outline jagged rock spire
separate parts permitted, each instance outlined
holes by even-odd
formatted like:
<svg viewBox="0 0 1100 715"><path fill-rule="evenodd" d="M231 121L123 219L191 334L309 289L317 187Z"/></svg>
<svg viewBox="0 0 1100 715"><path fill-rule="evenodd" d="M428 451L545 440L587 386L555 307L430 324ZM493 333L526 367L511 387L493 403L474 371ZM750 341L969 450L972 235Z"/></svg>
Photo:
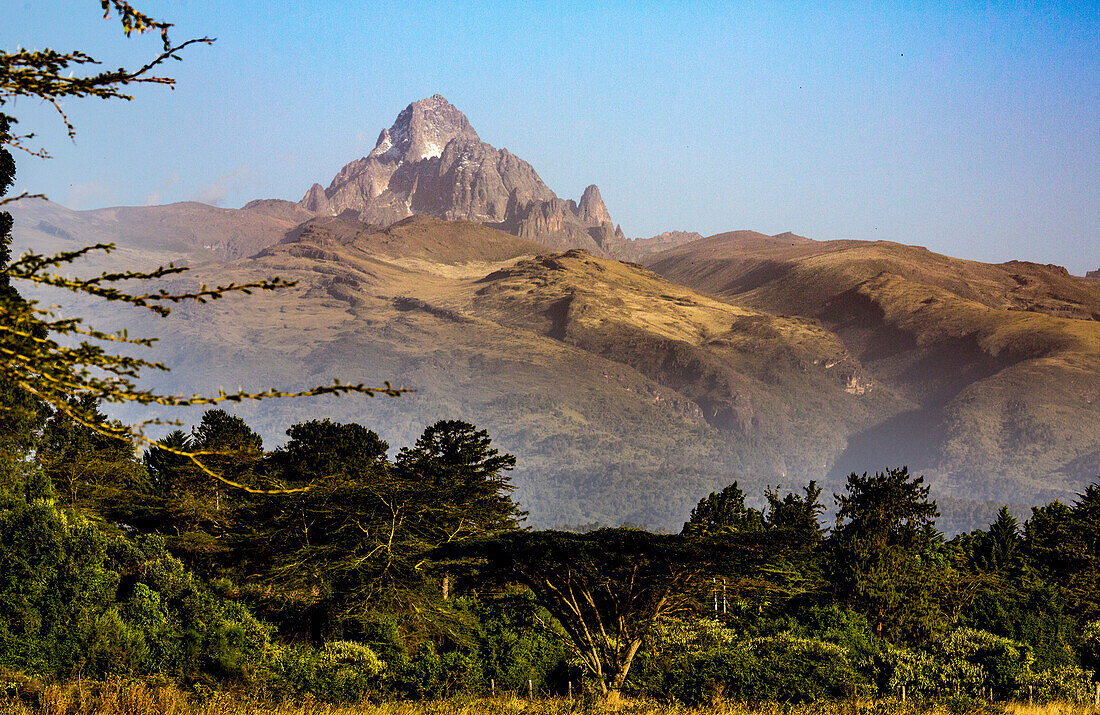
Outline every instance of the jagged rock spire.
<svg viewBox="0 0 1100 715"><path fill-rule="evenodd" d="M408 105L398 116L391 127L382 131L374 148L367 156L345 165L325 190L315 183L298 205L317 214L339 215L352 210L362 221L385 226L416 213L447 219L463 219L487 224L561 248L581 247L603 253L622 234L616 234L607 209L596 185L588 186L578 204L560 199L544 184L532 166L507 151L482 142L465 115L439 94Z"/></svg>
<svg viewBox="0 0 1100 715"><path fill-rule="evenodd" d="M608 211L603 201L598 187L594 183L585 189L578 205L579 215L582 220L592 222L598 225L606 222L610 223L611 219Z"/></svg>

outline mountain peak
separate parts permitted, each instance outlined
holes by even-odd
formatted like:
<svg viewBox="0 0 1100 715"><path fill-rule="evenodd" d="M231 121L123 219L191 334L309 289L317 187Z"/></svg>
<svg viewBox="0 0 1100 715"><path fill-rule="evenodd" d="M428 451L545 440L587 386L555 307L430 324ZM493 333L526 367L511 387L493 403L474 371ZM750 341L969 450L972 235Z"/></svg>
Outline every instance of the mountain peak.
<svg viewBox="0 0 1100 715"><path fill-rule="evenodd" d="M626 239L615 229L597 186L589 185L579 203L559 198L545 185L533 167L515 155L482 142L465 115L439 94L412 103L399 113L392 126L382 131L371 154L344 165L326 189L314 185L297 205L318 215L339 216L349 210L357 213L361 221L383 227L417 213L449 220L457 219L486 224L557 248L583 247L606 254L613 243Z"/></svg>
<svg viewBox="0 0 1100 715"><path fill-rule="evenodd" d="M611 218L597 186L594 183L585 189L578 205L579 216L582 220L589 221L599 225L605 222L611 223Z"/></svg>
<svg viewBox="0 0 1100 715"><path fill-rule="evenodd" d="M441 156L446 145L455 138L462 138L472 141L481 141L465 115L440 95L436 94L408 105L397 117L393 125L381 132L375 147L368 157L413 162Z"/></svg>

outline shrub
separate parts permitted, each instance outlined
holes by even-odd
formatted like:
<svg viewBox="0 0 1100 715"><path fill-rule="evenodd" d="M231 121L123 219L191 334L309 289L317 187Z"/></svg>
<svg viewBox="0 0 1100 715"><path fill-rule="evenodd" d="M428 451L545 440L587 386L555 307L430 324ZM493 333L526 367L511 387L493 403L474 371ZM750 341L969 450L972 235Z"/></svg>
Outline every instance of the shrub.
<svg viewBox="0 0 1100 715"><path fill-rule="evenodd" d="M1013 695L1019 700L1034 698L1036 702L1073 701L1091 697L1093 688L1092 673L1074 665L1061 665L1030 674Z"/></svg>
<svg viewBox="0 0 1100 715"><path fill-rule="evenodd" d="M1030 695L1041 702L1063 699L1075 699L1088 690L1089 680L1087 672L1074 665L1060 665L1039 671L1033 671L1034 660L1031 648L1027 645L983 631L961 628L935 644L929 653L904 649L886 645L876 660L877 680L882 691L891 691L905 685L910 693L974 699L988 689L998 698L1027 699Z"/></svg>
<svg viewBox="0 0 1100 715"><path fill-rule="evenodd" d="M757 663L758 681L744 683L740 689L741 698L749 701L770 700L795 703L814 701L829 697L839 697L849 694L864 681L851 665L846 648L815 639L799 638L789 634L783 634L772 637L752 639L746 642L744 647ZM734 689L728 694L735 695L738 691Z"/></svg>
<svg viewBox="0 0 1100 715"><path fill-rule="evenodd" d="M1082 633L1080 651L1081 662L1085 667L1094 670L1093 679L1100 683L1100 619L1086 625Z"/></svg>
<svg viewBox="0 0 1100 715"><path fill-rule="evenodd" d="M547 692L563 692L565 685L564 680L579 678L579 669L571 671L567 663L571 653L564 643L563 637L547 630L557 625L547 611L537 607L529 593L504 597L472 604L473 611L479 620L477 651L480 662L481 689L488 689L489 679L495 681L496 688L502 691L525 691L529 679L536 690Z"/></svg>
<svg viewBox="0 0 1100 715"><path fill-rule="evenodd" d="M680 673L685 683L678 691L688 692L694 688L699 691L699 696L691 696L683 702L701 702L708 697L703 691L710 687L704 685L708 678L698 678L694 685L686 683L691 674L683 671L688 668L688 661L705 661L705 655L728 651L741 638L737 632L709 619L669 619L660 620L655 623L647 637L645 645L635 659L625 687L633 694L660 697L670 695L666 689L673 673Z"/></svg>
<svg viewBox="0 0 1100 715"><path fill-rule="evenodd" d="M884 642L883 647L875 658L875 669L874 678L880 692L891 692L903 686L910 692L915 693L923 692L928 693L935 692L937 685L937 671L939 664L931 655L923 652L894 646Z"/></svg>
<svg viewBox="0 0 1100 715"><path fill-rule="evenodd" d="M409 693L421 698L436 697L442 690L443 663L431 642L422 642L410 659L402 678L404 684Z"/></svg>
<svg viewBox="0 0 1100 715"><path fill-rule="evenodd" d="M634 682L636 689L652 696L671 696L689 706L726 698L750 702L773 701L800 703L847 695L866 681L852 666L845 647L815 639L798 637L789 633L739 640L735 632L716 623L702 620L691 622L666 622L659 625L651 640L651 653L644 659Z"/></svg>
<svg viewBox="0 0 1100 715"><path fill-rule="evenodd" d="M277 695L310 695L325 701L343 703L360 701L366 694L378 691L385 665L367 645L347 641L335 641L317 649L307 646L275 646L270 649L266 677L268 690Z"/></svg>
<svg viewBox="0 0 1100 715"><path fill-rule="evenodd" d="M935 652L941 663L939 685L954 690L974 694L982 688L992 688L995 693L1016 693L1029 677L1034 657L1029 646L988 632L965 628L954 630L946 639L935 645Z"/></svg>
<svg viewBox="0 0 1100 715"><path fill-rule="evenodd" d="M846 650L848 659L856 669L869 675L872 671L875 657L881 649L881 642L876 638L866 617L851 609L832 604L817 606L810 606L799 611L789 630L792 634L838 645Z"/></svg>
<svg viewBox="0 0 1100 715"><path fill-rule="evenodd" d="M241 606L218 597L165 550L160 538L129 539L71 511L59 509L47 499L27 500L0 493L0 612L0 666L14 666L34 674L50 676L159 673L174 677L245 677L258 664L269 641L269 630Z"/></svg>

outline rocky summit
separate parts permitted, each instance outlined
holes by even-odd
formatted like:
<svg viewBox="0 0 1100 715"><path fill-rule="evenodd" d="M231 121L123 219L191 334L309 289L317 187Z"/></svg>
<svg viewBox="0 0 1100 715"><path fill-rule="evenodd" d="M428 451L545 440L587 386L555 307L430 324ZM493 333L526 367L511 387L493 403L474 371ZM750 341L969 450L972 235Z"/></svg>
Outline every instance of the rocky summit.
<svg viewBox="0 0 1100 715"><path fill-rule="evenodd" d="M450 220L465 220L484 224L557 248L584 247L598 254L612 255L626 240L621 229L614 225L597 187L590 184L579 202L561 199L545 185L532 166L506 149L498 149L482 141L464 114L439 94L410 104L397 117L391 128L382 130L371 154L345 165L325 189L315 183L299 203L299 207L321 215L348 215L368 224L384 227L417 213Z"/></svg>

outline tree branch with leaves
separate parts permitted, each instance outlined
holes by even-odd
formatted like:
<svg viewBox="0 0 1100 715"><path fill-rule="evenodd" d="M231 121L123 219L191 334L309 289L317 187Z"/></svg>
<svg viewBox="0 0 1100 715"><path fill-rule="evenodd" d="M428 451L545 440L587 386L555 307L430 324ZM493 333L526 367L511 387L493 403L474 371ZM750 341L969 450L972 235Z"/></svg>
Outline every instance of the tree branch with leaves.
<svg viewBox="0 0 1100 715"><path fill-rule="evenodd" d="M123 350L152 347L154 340L91 327L80 317L61 317L58 308L23 298L15 288L19 281L150 311L162 317L170 313L172 305L184 302L206 303L229 295L281 289L294 284L277 278L248 283L201 287L194 291L174 292L156 286L156 281L188 270L184 267L161 266L149 271L109 271L86 278L65 274L81 259L92 253L110 253L116 246L105 242L51 255L30 252L13 261L9 255L11 215L0 212L0 395L0 433L24 432L46 411L61 414L77 424L107 436L163 449L187 458L207 476L248 491L265 491L232 480L207 465L209 454L158 443L146 430L155 425L180 425L179 420L152 419L128 426L105 420L97 410L86 407L99 402L173 407L204 406L272 398L351 394L396 396L405 391L386 382L379 386L334 382L299 391L272 389L172 396L138 384L143 373L168 370L165 364L130 355ZM133 99L126 89L132 84L149 83L172 87L175 80L156 72L168 59L181 60L179 52L190 45L213 43L207 36L173 44L168 35L172 24L149 17L122 0L100 0L105 18L117 17L126 35L159 32L163 50L136 70L123 68L74 76L72 70L101 64L83 51L27 50L0 53L0 197L5 196L15 177L15 165L8 148L21 149L39 158L49 158L46 150L27 147L34 134L17 135L11 131L16 118L3 110L19 97L39 98L55 107L71 139L76 133L60 102L67 98ZM25 192L0 203L44 197ZM13 443L19 440L0 435L0 439Z"/></svg>

